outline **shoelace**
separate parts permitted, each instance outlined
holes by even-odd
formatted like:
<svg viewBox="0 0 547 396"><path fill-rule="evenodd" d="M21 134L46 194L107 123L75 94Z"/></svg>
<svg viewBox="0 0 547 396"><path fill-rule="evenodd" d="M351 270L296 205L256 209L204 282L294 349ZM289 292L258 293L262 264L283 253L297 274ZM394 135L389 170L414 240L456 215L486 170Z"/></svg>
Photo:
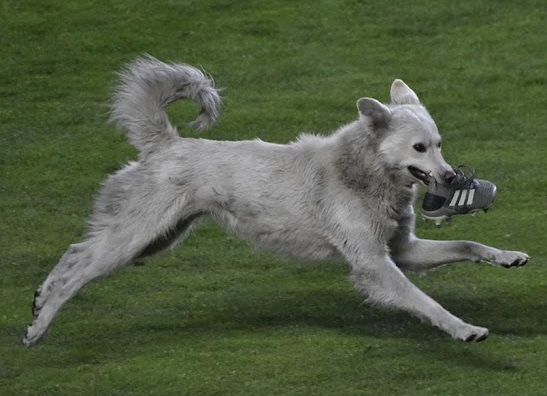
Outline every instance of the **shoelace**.
<svg viewBox="0 0 547 396"><path fill-rule="evenodd" d="M455 187L455 189L465 189L473 184L475 172L474 168L463 165L456 166L452 168L456 174L456 178L450 185L451 187ZM437 184L437 180L433 177L430 171L430 181L434 183L435 187Z"/></svg>
<svg viewBox="0 0 547 396"><path fill-rule="evenodd" d="M475 172L474 168L463 165L460 165L453 169L456 174L456 179L451 184L455 186L459 189L465 189L473 184Z"/></svg>

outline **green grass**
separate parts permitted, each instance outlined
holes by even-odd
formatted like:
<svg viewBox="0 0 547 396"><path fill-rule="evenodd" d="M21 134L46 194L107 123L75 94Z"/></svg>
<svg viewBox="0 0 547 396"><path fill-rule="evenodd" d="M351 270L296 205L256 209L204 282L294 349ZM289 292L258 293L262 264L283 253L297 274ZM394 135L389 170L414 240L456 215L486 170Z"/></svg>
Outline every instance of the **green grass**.
<svg viewBox="0 0 547 396"><path fill-rule="evenodd" d="M412 2L322 1L105 1L3 0L0 9L0 395L143 395L542 395L546 390L547 308L545 224L547 215L545 157L547 37L544 26L547 9L540 1L416 1ZM285 143L302 131L327 132L356 118L355 100L364 95L387 101L390 82L400 77L412 86L428 107L443 134L444 157L451 163L473 165L481 176L499 185L498 203L488 216L456 218L450 226L438 229L418 221L418 235L438 239L472 239L500 247L527 251L533 258L526 268L509 270L468 264L444 268L423 278L412 278L420 287L466 321L491 328L491 337L482 344L463 344L403 313L381 311L363 305L347 281L346 265L297 263L262 253L207 223L176 252L115 274L87 287L64 308L42 345L27 351L18 341L30 319L31 296L69 244L81 238L94 193L104 176L136 155L123 136L105 124L107 103L120 65L145 51L163 59L202 65L223 88L225 103L220 124L205 136L216 139L258 138ZM196 112L191 106L178 105L169 111L181 125Z"/></svg>

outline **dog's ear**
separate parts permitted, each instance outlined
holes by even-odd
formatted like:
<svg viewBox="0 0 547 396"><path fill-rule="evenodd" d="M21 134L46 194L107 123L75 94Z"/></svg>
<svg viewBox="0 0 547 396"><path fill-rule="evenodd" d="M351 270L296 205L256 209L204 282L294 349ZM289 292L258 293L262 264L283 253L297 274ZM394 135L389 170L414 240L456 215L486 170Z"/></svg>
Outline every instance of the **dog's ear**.
<svg viewBox="0 0 547 396"><path fill-rule="evenodd" d="M411 88L405 84L402 80L397 79L392 82L391 88L391 100L392 104L400 104L398 105L407 104L411 104L416 105L420 104L419 98Z"/></svg>
<svg viewBox="0 0 547 396"><path fill-rule="evenodd" d="M373 126L377 127L382 126L386 126L391 118L392 113L390 109L386 106L375 99L371 98L360 98L357 102L357 107L361 116L368 118L371 121Z"/></svg>

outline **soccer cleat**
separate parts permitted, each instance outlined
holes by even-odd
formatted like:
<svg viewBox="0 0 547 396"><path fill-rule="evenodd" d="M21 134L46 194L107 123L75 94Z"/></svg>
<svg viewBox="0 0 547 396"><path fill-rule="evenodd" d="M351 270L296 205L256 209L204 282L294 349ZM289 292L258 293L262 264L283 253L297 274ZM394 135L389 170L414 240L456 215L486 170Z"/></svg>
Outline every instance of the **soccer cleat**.
<svg viewBox="0 0 547 396"><path fill-rule="evenodd" d="M496 199L496 186L491 182L474 178L474 172L460 166L455 168L456 178L448 185L443 185L439 184L434 181L430 182L421 208L421 215L427 220L433 220L437 226L454 215L469 214L467 213L476 214L479 210L488 211Z"/></svg>

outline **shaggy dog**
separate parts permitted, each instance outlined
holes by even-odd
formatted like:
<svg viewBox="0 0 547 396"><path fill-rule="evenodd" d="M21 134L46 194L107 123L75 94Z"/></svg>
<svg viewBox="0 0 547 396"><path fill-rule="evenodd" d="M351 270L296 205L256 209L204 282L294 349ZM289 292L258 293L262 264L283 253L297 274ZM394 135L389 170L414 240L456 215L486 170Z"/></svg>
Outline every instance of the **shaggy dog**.
<svg viewBox="0 0 547 396"><path fill-rule="evenodd" d="M33 345L44 335L61 307L85 285L94 279L180 243L197 219L207 216L214 219L228 230L260 247L292 257L315 260L331 260L341 257L350 265L352 282L370 303L406 311L443 330L457 340L482 341L488 336L488 329L466 323L446 310L407 279L401 270L423 272L444 264L466 260L495 264L507 267L524 265L529 259L525 253L501 250L470 241L438 241L419 239L414 234L414 203L418 183L426 183L431 176L438 183L449 184L456 175L440 154L441 137L433 120L414 92L402 80L395 80L391 87L391 103L383 104L371 97L357 100L358 119L326 136L301 135L295 142L285 145L259 141L221 141L181 138L165 112L166 106L179 99L190 99L199 105L201 113L193 125L199 129L209 128L218 118L221 99L211 80L196 68L183 64L166 64L149 56L134 60L121 74L121 81L112 105L112 120L128 133L129 141L139 150L139 158L108 178L97 196L88 234L82 242L71 245L36 293L33 306L34 319L23 339L25 346Z"/></svg>

